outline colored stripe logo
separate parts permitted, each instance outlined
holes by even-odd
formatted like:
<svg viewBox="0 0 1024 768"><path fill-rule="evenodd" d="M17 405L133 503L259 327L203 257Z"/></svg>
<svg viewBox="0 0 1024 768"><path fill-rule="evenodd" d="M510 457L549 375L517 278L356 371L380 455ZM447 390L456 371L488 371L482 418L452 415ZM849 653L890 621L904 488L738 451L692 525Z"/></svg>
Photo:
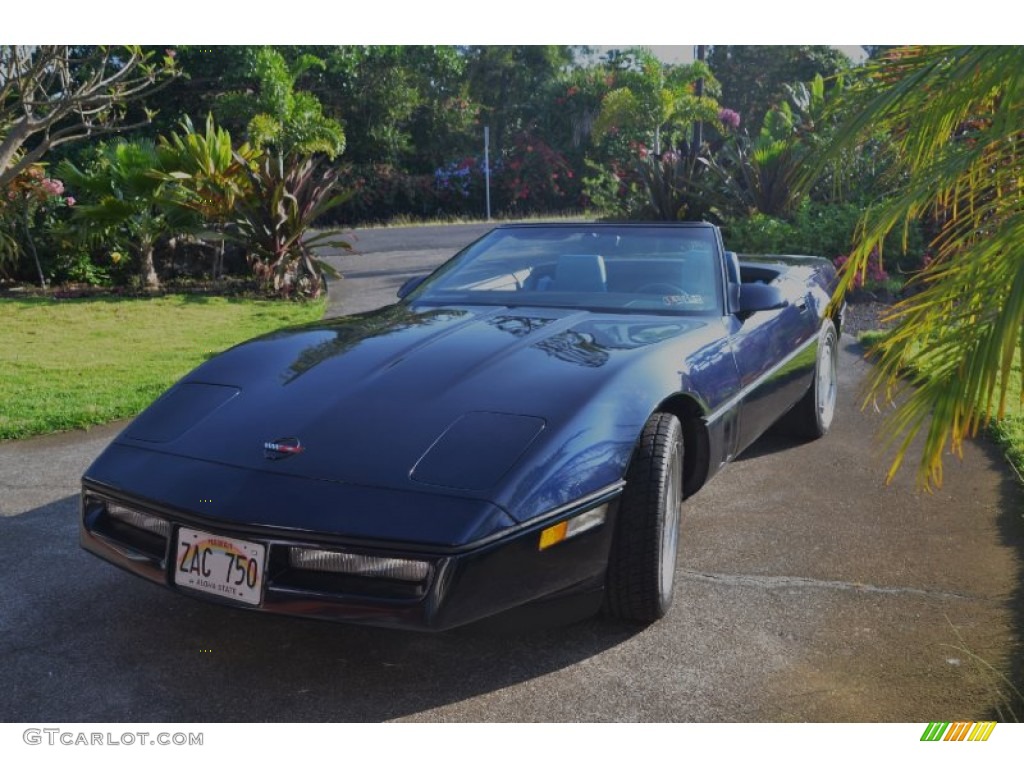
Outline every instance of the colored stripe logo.
<svg viewBox="0 0 1024 768"><path fill-rule="evenodd" d="M929 722L920 740L925 741L987 741L997 723L993 721L975 722Z"/></svg>

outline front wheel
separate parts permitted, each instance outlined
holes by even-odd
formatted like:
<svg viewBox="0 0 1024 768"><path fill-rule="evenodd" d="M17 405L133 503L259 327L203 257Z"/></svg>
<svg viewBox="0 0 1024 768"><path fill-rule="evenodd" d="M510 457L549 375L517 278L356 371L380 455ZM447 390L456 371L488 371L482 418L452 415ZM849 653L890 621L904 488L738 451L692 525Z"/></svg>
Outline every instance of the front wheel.
<svg viewBox="0 0 1024 768"><path fill-rule="evenodd" d="M683 444L681 423L675 415L657 412L646 423L634 456L627 471L625 488L621 498L606 580L605 613L614 618L641 623L650 623L664 616L672 603L679 538L680 512L683 494Z"/></svg>

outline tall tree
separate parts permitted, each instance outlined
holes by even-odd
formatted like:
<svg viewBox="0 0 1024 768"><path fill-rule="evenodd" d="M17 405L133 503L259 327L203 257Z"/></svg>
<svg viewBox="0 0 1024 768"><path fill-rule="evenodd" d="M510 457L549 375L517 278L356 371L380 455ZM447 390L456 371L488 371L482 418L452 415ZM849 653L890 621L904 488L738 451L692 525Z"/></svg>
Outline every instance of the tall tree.
<svg viewBox="0 0 1024 768"><path fill-rule="evenodd" d="M721 104L740 113L744 124L756 131L771 107L781 102L786 96L785 85L800 82L809 82L817 75L828 78L850 67L850 61L842 52L830 46L763 46L712 46L707 62L721 86Z"/></svg>
<svg viewBox="0 0 1024 768"><path fill-rule="evenodd" d="M643 49L616 56L615 87L606 94L594 125L595 136L599 137L613 128L650 147L659 155L663 149L671 150L689 139L689 132L696 121L718 121L719 105L714 96L718 91L718 84L701 61L685 65L665 65ZM696 86L699 80L704 80L705 93L698 95Z"/></svg>
<svg viewBox="0 0 1024 768"><path fill-rule="evenodd" d="M212 113L218 125L237 138L245 138L258 147L268 146L283 152L322 153L334 158L346 149L346 136L342 123L328 111L309 85L326 66L319 49L307 47L249 46L180 46L175 50L181 76L151 103L156 112L150 134L153 139L177 129L182 120L188 119L195 123Z"/></svg>
<svg viewBox="0 0 1024 768"><path fill-rule="evenodd" d="M557 74L570 66L574 58L571 46L471 46L464 49L467 60L466 74L469 82L471 97L482 105L482 119L490 127L493 145L498 153L507 148L511 134L526 125L544 105L537 100L547 91L545 87Z"/></svg>
<svg viewBox="0 0 1024 768"><path fill-rule="evenodd" d="M452 156L451 142L461 146L464 132L476 115L476 110L467 97L467 85L464 77L466 62L454 46L339 46L312 49L326 64L324 71L312 72L301 82L319 97L328 113L345 124L349 139L346 160L358 164L383 163L393 165L407 165L415 172L431 171Z"/></svg>
<svg viewBox="0 0 1024 768"><path fill-rule="evenodd" d="M309 70L322 70L326 66L321 58L304 52L290 61L279 51L267 45L254 50L249 62L250 73L256 87L246 91L226 94L219 99L222 108L248 118L246 132L249 139L256 148L269 147L283 154L295 153L306 155L322 153L333 159L345 151L346 137L342 124L325 114L317 96L298 87L298 79Z"/></svg>
<svg viewBox="0 0 1024 768"><path fill-rule="evenodd" d="M175 72L173 56L169 53L161 57L135 46L116 47L28 46L0 46L0 188L7 184L51 149L66 143L145 124L150 119L147 112L129 113L128 106L149 94Z"/></svg>
<svg viewBox="0 0 1024 768"><path fill-rule="evenodd" d="M178 129L182 120L187 118L198 124L212 112L220 126L228 130L236 137L243 137L250 116L242 112L230 113L222 107L221 100L225 94L254 91L256 87L252 63L260 46L225 45L217 46L182 45L174 47L178 76L147 101L154 112L152 124L141 133L154 140L159 136ZM170 47L165 45L144 49L155 54Z"/></svg>
<svg viewBox="0 0 1024 768"><path fill-rule="evenodd" d="M845 291L867 270L869 259L881 249L886 235L925 215L931 216L939 232L933 243L934 257L914 280L919 289L895 307L891 316L898 322L883 344L873 391L890 396L908 381L914 385L889 421L890 437L898 446L890 477L900 465L916 435L925 433L918 478L925 484L941 483L943 456L948 447L958 454L964 439L993 417L1002 417L1010 397L1024 401L1020 383L1014 384L1012 371L1024 349L1024 263L1019 246L1024 239L1024 185L1020 171L1024 161L1024 47L942 46L897 49L867 67L867 77L849 95L846 107L849 118L839 130L830 154L854 150L879 127L887 129L897 150L893 171L904 181L895 193L867 211L840 286Z"/></svg>

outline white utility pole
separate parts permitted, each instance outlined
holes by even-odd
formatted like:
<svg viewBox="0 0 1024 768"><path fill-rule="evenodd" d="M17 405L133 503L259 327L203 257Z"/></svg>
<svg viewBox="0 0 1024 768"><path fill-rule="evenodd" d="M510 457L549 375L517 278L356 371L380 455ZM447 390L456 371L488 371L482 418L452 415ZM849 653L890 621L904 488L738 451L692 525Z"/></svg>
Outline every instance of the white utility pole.
<svg viewBox="0 0 1024 768"><path fill-rule="evenodd" d="M489 126L484 126L484 162L485 184L486 206L486 214L487 222L491 220L490 184L489 149Z"/></svg>

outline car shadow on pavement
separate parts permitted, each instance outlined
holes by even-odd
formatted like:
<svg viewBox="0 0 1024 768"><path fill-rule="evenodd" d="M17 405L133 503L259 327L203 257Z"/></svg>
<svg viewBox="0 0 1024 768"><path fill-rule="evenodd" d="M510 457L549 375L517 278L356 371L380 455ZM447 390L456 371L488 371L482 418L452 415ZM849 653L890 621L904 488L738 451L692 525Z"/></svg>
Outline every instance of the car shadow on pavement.
<svg viewBox="0 0 1024 768"><path fill-rule="evenodd" d="M5 661L0 667L0 721L99 722L218 722L223 721L374 722L407 716L504 688L572 666L633 637L638 629L591 618L565 625L576 617L570 610L522 616L523 621L492 622L438 634L368 628L266 615L209 604L144 583L78 548L77 496L71 496L14 517L0 519L0 657Z"/></svg>
<svg viewBox="0 0 1024 768"><path fill-rule="evenodd" d="M734 464L799 447L806 444L807 440L799 438L787 433L784 426L777 424L771 427L753 443L741 453L733 459Z"/></svg>

